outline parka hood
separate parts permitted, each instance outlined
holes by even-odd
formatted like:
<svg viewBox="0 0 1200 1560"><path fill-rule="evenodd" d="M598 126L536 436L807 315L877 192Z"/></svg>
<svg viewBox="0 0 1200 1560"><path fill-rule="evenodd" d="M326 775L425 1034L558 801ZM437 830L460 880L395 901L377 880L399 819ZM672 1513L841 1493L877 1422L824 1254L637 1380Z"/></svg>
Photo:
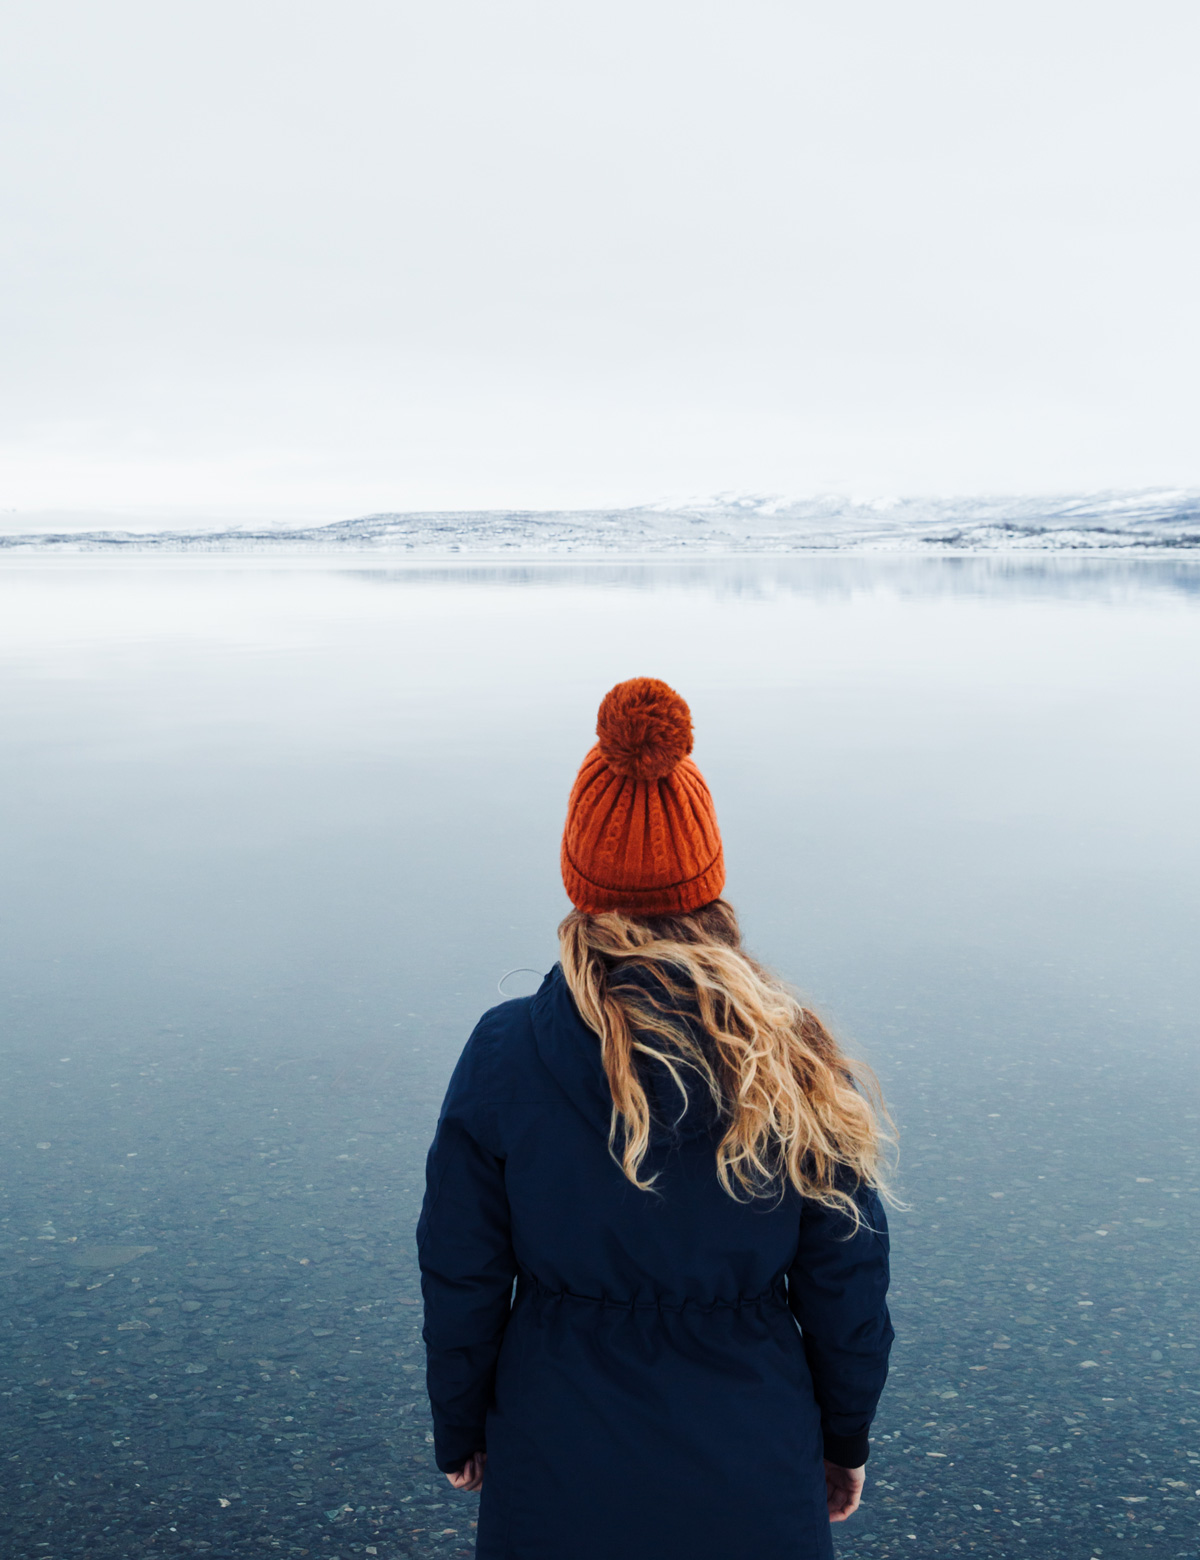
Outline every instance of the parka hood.
<svg viewBox="0 0 1200 1560"><path fill-rule="evenodd" d="M601 1058L599 1037L586 1025L579 1014L560 964L554 965L531 1001L531 1015L539 1057L575 1106L604 1137L608 1137L612 1108L612 1098ZM662 1145L715 1132L720 1127L719 1114L707 1090L689 1069L680 1071L688 1093L686 1109L680 1091L667 1069L654 1059L638 1057L638 1071L652 1110L651 1142ZM648 985L653 977L644 977Z"/></svg>

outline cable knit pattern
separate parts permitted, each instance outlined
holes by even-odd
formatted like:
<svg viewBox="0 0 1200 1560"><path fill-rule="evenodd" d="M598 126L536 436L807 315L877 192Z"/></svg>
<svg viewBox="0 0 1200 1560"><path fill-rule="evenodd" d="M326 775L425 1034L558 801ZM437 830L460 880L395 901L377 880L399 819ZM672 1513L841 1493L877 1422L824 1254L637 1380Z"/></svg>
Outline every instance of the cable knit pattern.
<svg viewBox="0 0 1200 1560"><path fill-rule="evenodd" d="M615 909L642 914L687 913L718 897L724 886L723 850L713 804L705 779L691 758L691 718L686 702L657 679L639 678L615 686L601 704L597 743L585 757L571 792L561 854L562 877L569 897L578 909L593 914Z"/></svg>

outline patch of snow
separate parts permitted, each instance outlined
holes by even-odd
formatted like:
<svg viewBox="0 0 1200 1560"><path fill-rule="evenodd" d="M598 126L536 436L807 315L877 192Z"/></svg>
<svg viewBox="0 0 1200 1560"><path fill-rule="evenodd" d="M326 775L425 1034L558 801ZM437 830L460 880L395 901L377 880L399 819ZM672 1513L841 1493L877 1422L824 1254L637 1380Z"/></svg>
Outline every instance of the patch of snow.
<svg viewBox="0 0 1200 1560"><path fill-rule="evenodd" d="M208 552L364 550L423 555L591 557L868 552L963 554L1014 552L1137 554L1200 552L1200 492L1185 489L1046 496L933 498L819 496L797 499L778 495L728 494L615 509L540 511L387 512L323 524L192 526L153 530L68 528L0 534L0 552Z"/></svg>

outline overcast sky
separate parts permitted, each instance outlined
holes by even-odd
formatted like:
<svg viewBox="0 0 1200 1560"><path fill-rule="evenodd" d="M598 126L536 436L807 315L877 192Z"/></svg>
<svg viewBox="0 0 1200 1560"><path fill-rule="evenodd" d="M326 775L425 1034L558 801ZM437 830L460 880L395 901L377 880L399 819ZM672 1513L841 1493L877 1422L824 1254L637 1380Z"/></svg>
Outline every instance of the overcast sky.
<svg viewBox="0 0 1200 1560"><path fill-rule="evenodd" d="M0 508L316 518L416 507L592 505L727 491L883 495L1200 484L1200 7L1192 0L821 0L273 0L8 0L0 57Z"/></svg>

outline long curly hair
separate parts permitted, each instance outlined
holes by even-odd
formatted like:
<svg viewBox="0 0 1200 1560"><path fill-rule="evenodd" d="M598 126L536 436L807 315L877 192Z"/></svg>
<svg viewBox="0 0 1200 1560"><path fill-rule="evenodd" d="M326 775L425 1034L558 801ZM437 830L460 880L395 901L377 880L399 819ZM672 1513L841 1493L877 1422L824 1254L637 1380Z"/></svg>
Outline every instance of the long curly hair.
<svg viewBox="0 0 1200 1560"><path fill-rule="evenodd" d="M876 1079L869 1068L847 1057L820 1019L744 950L735 911L721 898L690 914L649 917L572 911L558 927L562 968L582 1020L597 1034L613 1104L609 1150L633 1186L650 1191L656 1178L641 1174L651 1133L651 1110L636 1058L651 1058L666 1069L688 1108L687 1076L708 1093L724 1130L715 1153L721 1187L736 1200L780 1195L789 1183L801 1196L843 1210L857 1228L862 1219L852 1192L864 1182L887 1195L885 1159L895 1136Z"/></svg>

